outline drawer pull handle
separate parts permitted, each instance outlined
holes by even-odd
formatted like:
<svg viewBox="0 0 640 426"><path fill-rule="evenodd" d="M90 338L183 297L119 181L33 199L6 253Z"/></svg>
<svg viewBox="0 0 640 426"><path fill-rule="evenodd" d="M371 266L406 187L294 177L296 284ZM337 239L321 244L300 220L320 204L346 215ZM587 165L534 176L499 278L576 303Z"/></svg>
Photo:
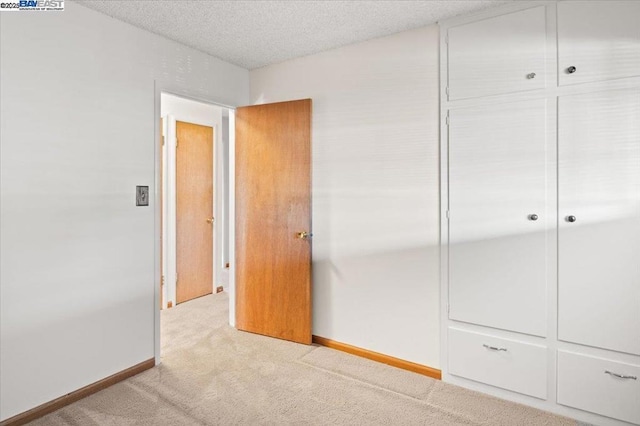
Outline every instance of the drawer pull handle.
<svg viewBox="0 0 640 426"><path fill-rule="evenodd" d="M487 345L488 344L483 344L483 348L484 347L487 349L494 351L505 351L506 353L507 349L505 348L498 347Z"/></svg>
<svg viewBox="0 0 640 426"><path fill-rule="evenodd" d="M619 374L606 370L605 369L605 374L608 374L615 377L622 379L628 379L637 380L637 376L625 375Z"/></svg>

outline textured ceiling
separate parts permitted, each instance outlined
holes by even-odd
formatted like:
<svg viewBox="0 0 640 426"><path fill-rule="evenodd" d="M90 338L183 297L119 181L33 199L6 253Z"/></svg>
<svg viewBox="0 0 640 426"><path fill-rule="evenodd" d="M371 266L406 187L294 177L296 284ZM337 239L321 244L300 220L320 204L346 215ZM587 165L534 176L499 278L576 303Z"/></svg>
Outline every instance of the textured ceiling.
<svg viewBox="0 0 640 426"><path fill-rule="evenodd" d="M247 69L253 69L263 66L357 42L425 26L450 17L502 4L508 1L478 0L366 1L247 1L131 0L125 1L103 0L84 0L78 2L90 8L144 29L161 35Z"/></svg>

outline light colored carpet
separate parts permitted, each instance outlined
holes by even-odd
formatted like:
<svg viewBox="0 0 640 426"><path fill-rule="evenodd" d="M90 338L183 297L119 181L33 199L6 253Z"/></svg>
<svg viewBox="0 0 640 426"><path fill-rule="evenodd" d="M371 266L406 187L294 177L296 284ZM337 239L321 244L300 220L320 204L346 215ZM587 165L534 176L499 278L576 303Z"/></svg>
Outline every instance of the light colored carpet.
<svg viewBox="0 0 640 426"><path fill-rule="evenodd" d="M225 292L187 302L162 313L162 364L156 367L35 421L31 425L68 425L81 426L104 425L438 425L577 425L574 421L524 406L504 401L392 367L322 347L307 346L237 331L227 325L228 298Z"/></svg>

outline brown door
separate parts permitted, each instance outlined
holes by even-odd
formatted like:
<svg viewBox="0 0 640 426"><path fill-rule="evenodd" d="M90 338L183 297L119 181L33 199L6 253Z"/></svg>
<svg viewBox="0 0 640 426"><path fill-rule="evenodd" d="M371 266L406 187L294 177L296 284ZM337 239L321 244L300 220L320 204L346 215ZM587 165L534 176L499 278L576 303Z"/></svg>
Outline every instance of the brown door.
<svg viewBox="0 0 640 426"><path fill-rule="evenodd" d="M176 153L176 213L177 217L176 224L177 275L176 290L176 304L212 293L213 285L213 128L184 122L176 121L177 144Z"/></svg>
<svg viewBox="0 0 640 426"><path fill-rule="evenodd" d="M238 329L306 344L311 344L311 241L301 232L310 233L311 221L310 215L311 99L245 107L236 109L236 269L236 325Z"/></svg>

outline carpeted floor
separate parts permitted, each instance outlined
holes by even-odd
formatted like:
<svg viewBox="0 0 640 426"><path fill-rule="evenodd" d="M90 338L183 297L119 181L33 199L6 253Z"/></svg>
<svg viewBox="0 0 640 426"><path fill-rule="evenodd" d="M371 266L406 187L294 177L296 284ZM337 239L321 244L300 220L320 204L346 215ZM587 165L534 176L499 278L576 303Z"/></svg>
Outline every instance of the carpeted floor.
<svg viewBox="0 0 640 426"><path fill-rule="evenodd" d="M443 383L426 377L326 348L302 345L237 331L228 325L228 298L225 292L187 302L162 313L162 364L154 368L73 404L32 423L34 425L296 425L577 425L574 421Z"/></svg>

